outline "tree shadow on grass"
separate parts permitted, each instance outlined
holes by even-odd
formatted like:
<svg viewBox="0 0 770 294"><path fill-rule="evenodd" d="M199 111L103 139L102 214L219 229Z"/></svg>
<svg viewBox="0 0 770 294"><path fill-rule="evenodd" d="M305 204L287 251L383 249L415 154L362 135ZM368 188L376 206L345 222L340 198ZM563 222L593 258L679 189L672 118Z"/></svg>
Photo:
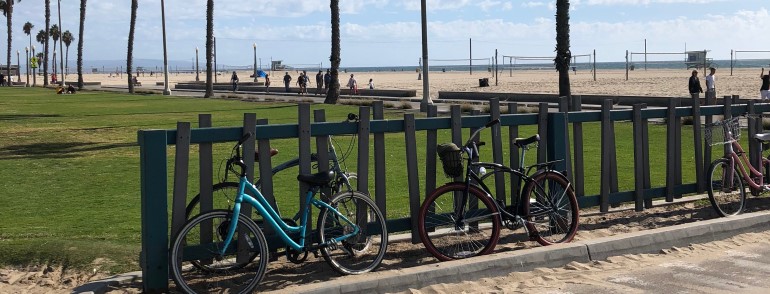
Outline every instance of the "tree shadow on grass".
<svg viewBox="0 0 770 294"><path fill-rule="evenodd" d="M41 143L18 145L5 146L0 148L0 160L19 159L47 159L70 158L85 156L89 152L105 150L117 148L130 147L137 146L137 143L119 143L107 144L91 142L70 142L52 143Z"/></svg>
<svg viewBox="0 0 770 294"><path fill-rule="evenodd" d="M61 117L61 115L55 114L0 114L0 121L6 121L19 120L37 118Z"/></svg>

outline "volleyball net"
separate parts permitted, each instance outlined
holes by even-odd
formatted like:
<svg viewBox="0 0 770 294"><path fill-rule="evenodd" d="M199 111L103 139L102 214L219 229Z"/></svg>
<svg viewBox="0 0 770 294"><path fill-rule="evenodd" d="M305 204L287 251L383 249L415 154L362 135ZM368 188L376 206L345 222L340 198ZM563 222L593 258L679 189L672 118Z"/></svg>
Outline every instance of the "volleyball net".
<svg viewBox="0 0 770 294"><path fill-rule="evenodd" d="M498 70L503 71L508 70L511 77L514 70L551 70L555 69L554 62L555 56L514 56L502 55L502 62L498 64ZM592 54L578 54L572 56L570 63L570 68L573 72L584 71L595 72L595 56Z"/></svg>
<svg viewBox="0 0 770 294"><path fill-rule="evenodd" d="M492 65L492 58L461 58L457 59L428 59L428 71L453 72L462 72L466 71L472 74L475 71L479 72L484 71L491 71Z"/></svg>
<svg viewBox="0 0 770 294"><path fill-rule="evenodd" d="M731 76L734 68L756 68L765 67L770 68L770 51L760 50L731 50L730 71L731 69Z"/></svg>

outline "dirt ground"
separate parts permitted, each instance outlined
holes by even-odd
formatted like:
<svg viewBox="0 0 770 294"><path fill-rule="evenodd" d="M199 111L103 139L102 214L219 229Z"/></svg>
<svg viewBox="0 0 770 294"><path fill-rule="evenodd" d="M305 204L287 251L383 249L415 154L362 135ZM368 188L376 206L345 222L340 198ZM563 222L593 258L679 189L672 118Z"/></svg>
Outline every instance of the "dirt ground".
<svg viewBox="0 0 770 294"><path fill-rule="evenodd" d="M594 209L581 210L580 226L575 241L584 240L699 221L717 217L707 200L704 201L692 201L666 205L659 205L641 212L636 212L626 207L613 208L613 212L601 213ZM108 277L106 273L72 271L62 267L45 265L22 268L10 268L0 269L0 293L70 293L73 288L86 283ZM311 255L305 263L298 265L288 262L283 256L271 263L265 278L261 283L260 290L267 291L280 289L290 291L293 286L344 278L332 270L320 257L316 258ZM411 267L439 262L424 250L421 243L413 244L406 242L391 242L380 270L387 270ZM522 250L540 245L532 241L522 241L523 230L512 231L503 229L501 240L494 252ZM770 207L770 198L756 198L750 197L747 202L748 212L764 210ZM141 284L137 283L111 289L110 293L141 293ZM96 260L93 264L98 265L101 261Z"/></svg>

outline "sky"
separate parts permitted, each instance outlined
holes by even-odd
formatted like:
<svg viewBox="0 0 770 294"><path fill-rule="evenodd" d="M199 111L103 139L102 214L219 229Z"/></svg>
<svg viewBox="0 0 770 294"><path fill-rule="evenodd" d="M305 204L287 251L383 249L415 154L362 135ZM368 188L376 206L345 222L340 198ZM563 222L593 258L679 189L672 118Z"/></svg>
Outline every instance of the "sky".
<svg viewBox="0 0 770 294"><path fill-rule="evenodd" d="M572 0L570 12L571 47L573 55L596 54L596 62L625 61L625 51L644 52L646 39L647 52L683 52L687 50L710 50L709 57L716 59L730 59L731 50L748 51L770 51L770 0ZM487 64L497 49L501 63L504 56L525 56L550 57L555 55L555 1L531 0L427 0L429 64L467 64L471 55L480 64ZM218 61L219 65L246 66L253 64L255 42L259 61L264 68L273 60L283 60L284 64L329 66L330 44L330 14L328 2L308 0L215 0L214 33L217 39ZM421 43L420 0L340 0L341 19L342 67L389 66L417 66L422 53ZM90 0L87 4L84 59L88 61L101 60L125 60L130 20L130 0ZM165 0L168 59L192 66L197 46L201 65L205 62L206 0ZM161 5L158 0L139 0L134 49L134 60L163 60ZM30 41L21 28L26 21L34 25L32 39L44 25L44 0L23 0L14 5L13 24L13 52L20 49L22 56ZM62 27L78 38L79 0L62 0ZM0 53L4 64L7 45L5 19L0 37ZM741 52L739 58L770 59L770 52L760 53ZM56 20L58 0L51 0L52 20ZM649 60L680 58L669 55L648 56ZM76 40L71 46L69 60L76 60ZM634 59L644 58L635 54Z"/></svg>

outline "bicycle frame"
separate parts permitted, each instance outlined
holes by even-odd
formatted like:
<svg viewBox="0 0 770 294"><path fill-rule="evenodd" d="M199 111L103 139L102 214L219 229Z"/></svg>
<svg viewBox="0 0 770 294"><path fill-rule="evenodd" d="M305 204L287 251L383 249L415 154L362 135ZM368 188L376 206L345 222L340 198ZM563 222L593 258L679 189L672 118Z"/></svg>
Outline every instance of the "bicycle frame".
<svg viewBox="0 0 770 294"><path fill-rule="evenodd" d="M233 209L233 215L237 216L240 212L241 204L245 202L253 206L270 226L275 229L276 233L283 242L293 249L299 251L305 251L306 245L306 240L305 236L310 205L320 208L325 208L332 212L342 221L354 227L354 231L348 234L332 239L336 242L340 242L359 233L359 227L352 223L351 221L328 204L313 197L317 191L319 187L312 187L308 192L306 198L308 205L301 209L301 218L299 226L292 226L285 223L278 214L268 203L262 194L254 185L249 182L245 176L240 176L238 197L236 197ZM231 242L237 227L237 221L231 221L228 228L228 232L224 241L224 245L219 253L224 254ZM295 242L289 235L289 233L300 233L299 242ZM256 196L252 197L244 192L248 189Z"/></svg>
<svg viewBox="0 0 770 294"><path fill-rule="evenodd" d="M750 162L747 157L745 152L737 140L733 140L731 143L726 145L726 152L725 156L729 161L731 167L738 166L738 170L742 177L752 190L761 190L764 184L764 177L761 171L756 169ZM732 170L729 170L724 174L728 177L732 176ZM728 183L732 183L732 178L728 178ZM758 183L754 181L753 177L758 178ZM748 166L748 172L746 169Z"/></svg>

